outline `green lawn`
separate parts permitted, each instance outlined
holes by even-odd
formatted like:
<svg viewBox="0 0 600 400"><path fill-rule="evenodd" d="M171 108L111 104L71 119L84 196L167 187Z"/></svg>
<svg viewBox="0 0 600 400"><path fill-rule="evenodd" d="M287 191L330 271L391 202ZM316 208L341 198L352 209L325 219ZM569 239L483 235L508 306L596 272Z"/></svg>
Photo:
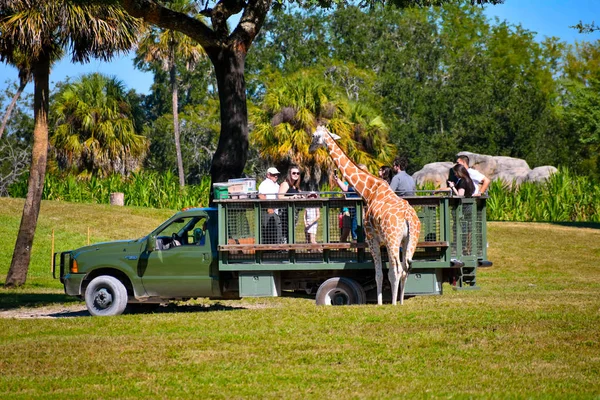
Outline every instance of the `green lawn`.
<svg viewBox="0 0 600 400"><path fill-rule="evenodd" d="M591 398L600 398L600 228L545 224L489 223L489 256L495 267L478 270L479 291L455 292L446 284L442 296L418 297L407 300L403 306L316 307L311 299L288 297L219 302L204 300L169 307L156 314L133 314L109 318L94 318L72 313L72 317L53 319L0 319L0 398L147 398L362 398ZM0 289L0 311L14 309L23 304L44 306L69 302L49 273L51 230L55 228L56 252L85 244L89 226L92 241L138 237L171 215L174 211L44 202L27 287L17 290ZM0 199L0 231L5 239L0 246L0 279L4 279L9 266L23 200Z"/></svg>

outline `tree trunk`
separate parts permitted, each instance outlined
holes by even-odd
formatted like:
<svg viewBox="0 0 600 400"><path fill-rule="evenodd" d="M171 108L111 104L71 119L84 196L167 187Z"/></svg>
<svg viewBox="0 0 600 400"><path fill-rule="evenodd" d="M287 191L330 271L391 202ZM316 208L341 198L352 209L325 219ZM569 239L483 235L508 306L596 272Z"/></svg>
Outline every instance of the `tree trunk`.
<svg viewBox="0 0 600 400"><path fill-rule="evenodd" d="M178 115L178 89L176 73L176 67L174 59L170 69L170 76L172 92L172 103L173 121L174 135L176 151L178 174L180 187L185 187L185 178L183 166L182 155L180 141L180 129Z"/></svg>
<svg viewBox="0 0 600 400"><path fill-rule="evenodd" d="M36 64L33 71L34 81L34 118L35 122L31 164L28 185L28 189L20 226L14 250L11 265L6 280L5 287L21 286L25 283L30 262L32 248L41 202L47 162L48 140L48 118L50 61L46 57Z"/></svg>
<svg viewBox="0 0 600 400"><path fill-rule="evenodd" d="M17 91L13 97L11 102L7 108L0 127L0 138L1 138L14 108L16 105L17 101L22 93L28 82L25 80L21 79L20 84Z"/></svg>
<svg viewBox="0 0 600 400"><path fill-rule="evenodd" d="M246 52L242 50L229 48L211 49L208 54L215 68L220 104L220 110L221 130L218 145L213 158L211 169L212 182L225 182L230 178L241 177L247 160L248 144L248 119L246 99L246 88L244 72Z"/></svg>

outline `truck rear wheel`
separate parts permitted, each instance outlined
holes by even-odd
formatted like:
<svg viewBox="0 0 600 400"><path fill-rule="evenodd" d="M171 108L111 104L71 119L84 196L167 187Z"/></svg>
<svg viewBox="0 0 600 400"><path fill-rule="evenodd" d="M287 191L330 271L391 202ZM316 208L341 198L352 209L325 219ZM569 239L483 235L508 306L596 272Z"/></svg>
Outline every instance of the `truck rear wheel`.
<svg viewBox="0 0 600 400"><path fill-rule="evenodd" d="M127 291L124 285L117 279L111 276L102 275L93 279L88 286L85 293L85 300L87 308L91 315L96 316L114 316L122 314L127 305Z"/></svg>
<svg viewBox="0 0 600 400"><path fill-rule="evenodd" d="M316 305L343 305L366 304L366 295L361 285L352 279L341 277L335 277L327 280L322 284L319 287L316 294Z"/></svg>

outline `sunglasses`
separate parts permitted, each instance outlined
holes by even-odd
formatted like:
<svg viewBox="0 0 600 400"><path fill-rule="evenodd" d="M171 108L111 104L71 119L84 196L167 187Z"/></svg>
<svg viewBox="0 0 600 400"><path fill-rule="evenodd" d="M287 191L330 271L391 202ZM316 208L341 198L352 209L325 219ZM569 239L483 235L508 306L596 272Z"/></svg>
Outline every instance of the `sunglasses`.
<svg viewBox="0 0 600 400"><path fill-rule="evenodd" d="M300 172L291 172L291 175L300 175Z"/></svg>

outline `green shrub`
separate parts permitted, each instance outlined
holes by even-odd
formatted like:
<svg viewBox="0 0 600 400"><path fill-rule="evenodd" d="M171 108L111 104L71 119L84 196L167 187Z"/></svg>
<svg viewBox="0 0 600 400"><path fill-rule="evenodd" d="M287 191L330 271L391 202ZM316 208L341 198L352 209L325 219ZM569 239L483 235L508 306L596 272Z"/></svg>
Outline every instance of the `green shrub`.
<svg viewBox="0 0 600 400"><path fill-rule="evenodd" d="M492 182L489 191L487 214L489 220L532 222L600 222L600 184L585 176L573 176L567 168L561 168L557 173L553 175L544 183L525 182L520 185L507 185L499 181Z"/></svg>
<svg viewBox="0 0 600 400"><path fill-rule="evenodd" d="M169 209L179 209L192 206L208 206L210 183L210 177L205 176L199 185L191 185L180 188L177 176L170 172L161 174L154 172L133 173L128 177L123 177L119 175L112 175L105 178L92 177L88 179L79 179L73 175L59 176L47 173L45 181L43 195L43 200L59 200L71 202L108 204L110 200L110 194L116 192L124 192L125 205ZM27 193L27 176L9 188L10 197L25 197Z"/></svg>

